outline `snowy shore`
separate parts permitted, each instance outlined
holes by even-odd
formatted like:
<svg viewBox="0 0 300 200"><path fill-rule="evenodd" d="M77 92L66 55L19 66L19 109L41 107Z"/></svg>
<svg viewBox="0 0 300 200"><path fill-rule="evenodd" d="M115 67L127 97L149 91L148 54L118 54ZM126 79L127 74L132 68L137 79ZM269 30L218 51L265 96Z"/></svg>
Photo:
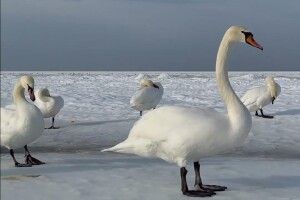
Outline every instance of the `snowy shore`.
<svg viewBox="0 0 300 200"><path fill-rule="evenodd" d="M124 155L99 152L105 147L111 146L126 138L131 127L138 118L139 113L129 107L129 99L138 86L138 79L146 75L161 82L166 90L160 105L183 105L212 107L220 111L226 111L217 91L214 72L70 72L28 72L35 77L36 88L47 87L51 93L63 96L65 100L65 106L57 118L57 125L61 128L56 130L45 130L42 137L30 145L34 155L48 164L25 169L15 169L7 150L2 149L1 162L1 200L18 199L24 197L32 199L142 199L189 199L181 195L179 181L179 171L177 167L156 159L146 159L131 155ZM229 187L228 191L218 193L213 199L300 199L300 72L231 72L230 79L233 87L240 97L250 87L264 84L264 76L273 75L282 88L282 93L273 105L268 106L264 110L266 114L275 115L274 119L264 119L253 117L253 126L251 132L244 145L232 152L203 160L202 165L203 178L210 183L223 184ZM1 72L1 107L10 104L13 86L16 80L23 72ZM191 186L193 182L193 171L190 167L189 180ZM17 155L18 160L23 160L22 148ZM46 120L48 126L50 120Z"/></svg>

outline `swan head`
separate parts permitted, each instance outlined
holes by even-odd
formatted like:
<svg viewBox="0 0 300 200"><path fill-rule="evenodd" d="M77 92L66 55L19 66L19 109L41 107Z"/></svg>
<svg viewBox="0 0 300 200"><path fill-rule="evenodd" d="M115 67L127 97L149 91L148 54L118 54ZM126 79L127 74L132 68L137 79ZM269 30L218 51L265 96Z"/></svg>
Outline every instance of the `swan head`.
<svg viewBox="0 0 300 200"><path fill-rule="evenodd" d="M34 81L33 77L28 75L25 75L20 78L20 82L22 86L25 90L27 90L31 100L34 101L35 101L34 88Z"/></svg>
<svg viewBox="0 0 300 200"><path fill-rule="evenodd" d="M274 104L274 100L278 97L280 92L280 88L276 86L278 85L277 84L272 76L267 76L265 80L267 87L271 95L272 100L272 104Z"/></svg>
<svg viewBox="0 0 300 200"><path fill-rule="evenodd" d="M153 83L154 82L148 79L143 79L140 81L140 85L143 87L153 87L159 89L159 86L157 84Z"/></svg>
<svg viewBox="0 0 300 200"><path fill-rule="evenodd" d="M48 89L47 88L43 88L42 90L41 88L40 95L50 97L50 93Z"/></svg>
<svg viewBox="0 0 300 200"><path fill-rule="evenodd" d="M235 42L239 42L246 43L261 50L263 50L263 47L254 40L253 34L244 27L240 26L232 26L227 30L226 35L230 36L229 37L230 41Z"/></svg>

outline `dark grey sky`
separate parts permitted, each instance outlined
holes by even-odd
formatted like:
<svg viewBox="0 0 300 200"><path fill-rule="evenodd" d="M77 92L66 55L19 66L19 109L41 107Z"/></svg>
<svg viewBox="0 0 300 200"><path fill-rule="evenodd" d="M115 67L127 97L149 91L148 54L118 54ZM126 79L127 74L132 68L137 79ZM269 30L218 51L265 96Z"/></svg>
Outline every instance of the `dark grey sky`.
<svg viewBox="0 0 300 200"><path fill-rule="evenodd" d="M232 25L245 25L254 33L255 37L264 47L264 52L241 45L233 50L230 64L232 70L300 70L300 0L294 0L196 0L1 0L1 64L2 70L214 70L216 52L221 38L226 28Z"/></svg>

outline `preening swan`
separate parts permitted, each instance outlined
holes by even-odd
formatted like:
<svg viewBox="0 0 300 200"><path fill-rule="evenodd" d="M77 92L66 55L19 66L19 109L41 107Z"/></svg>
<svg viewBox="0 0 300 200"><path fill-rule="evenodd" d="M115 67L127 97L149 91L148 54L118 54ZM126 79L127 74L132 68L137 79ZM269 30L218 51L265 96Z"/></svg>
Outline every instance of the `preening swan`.
<svg viewBox="0 0 300 200"><path fill-rule="evenodd" d="M35 140L40 137L44 129L44 122L43 117L41 112L35 105L31 104L25 99L24 92L25 88L28 92L31 100L35 102L34 87L34 79L30 76L25 75L20 78L15 85L13 93L13 99L15 106L10 108L1 108L1 145L4 146L10 150L10 153L15 163L15 167L29 167L33 165L39 165L44 163L35 158L30 155L27 145ZM13 149L19 148L24 146L25 152L25 164L20 164L15 158Z"/></svg>
<svg viewBox="0 0 300 200"><path fill-rule="evenodd" d="M63 107L64 105L64 101L62 97L60 96L51 96L48 89L46 88L42 89L40 89L35 92L36 99L35 104L41 111L43 115L44 118L52 118L52 125L47 129L55 129L54 123L55 117Z"/></svg>
<svg viewBox="0 0 300 200"><path fill-rule="evenodd" d="M181 181L181 190L184 195L201 197L214 195L216 191L223 191L227 187L214 185L204 185L201 180L199 159L230 150L237 146L241 145L247 136L252 126L252 120L249 112L234 92L231 86L228 78L227 65L228 55L231 47L234 43L241 42L245 42L259 49L263 49L254 39L252 34L242 27L232 26L226 32L219 47L216 62L216 76L218 88L224 102L227 108L227 114L220 113L212 109L189 107L169 106L161 107L145 114L141 119L137 121L131 130L127 139L119 144L111 148L102 151L108 151L124 153L130 153L145 157L157 157L169 162L175 163L180 167ZM187 171L186 166L188 162L193 162L196 176L195 181L195 190L189 190L187 185L186 178Z"/></svg>
<svg viewBox="0 0 300 200"><path fill-rule="evenodd" d="M265 84L266 85L253 88L247 91L241 99L241 100L251 113L255 111L255 115L258 116L265 118L273 118L273 116L265 115L264 116L263 110L262 108L271 103L274 104L274 100L278 97L281 91L281 88L279 84L275 82L273 77L269 76L265 78ZM260 110L261 114L262 115L258 115L258 110Z"/></svg>
<svg viewBox="0 0 300 200"><path fill-rule="evenodd" d="M140 115L141 117L144 110L155 109L156 107L159 103L161 101L164 89L162 85L158 82L153 82L150 80L146 79L142 79L140 82L140 87L138 91L134 94L130 101L130 106L136 110L140 111Z"/></svg>

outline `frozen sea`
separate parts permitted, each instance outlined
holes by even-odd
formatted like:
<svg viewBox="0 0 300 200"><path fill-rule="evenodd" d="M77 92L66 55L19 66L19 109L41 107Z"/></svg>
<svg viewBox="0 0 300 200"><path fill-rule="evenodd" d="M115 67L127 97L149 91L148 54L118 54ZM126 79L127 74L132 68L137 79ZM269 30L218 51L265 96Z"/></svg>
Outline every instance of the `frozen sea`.
<svg viewBox="0 0 300 200"><path fill-rule="evenodd" d="M29 145L33 155L46 162L46 165L36 166L29 168L15 168L7 150L2 148L1 161L1 200L12 200L25 198L33 200L62 199L72 200L83 199L179 199L191 199L183 196L180 191L180 180L178 167L158 159L146 159L131 155L111 153L100 153L101 149L114 145L126 138L130 129L138 118L139 113L128 106L130 98L137 88L139 79L145 76L161 82L165 89L164 95L160 106L167 105L187 105L197 107L211 107L222 112L226 111L216 88L216 82L214 72L1 72L1 106L11 104L13 86L16 80L23 74L30 74L34 76L36 88L47 87L53 95L62 95L65 101L65 105L61 112L56 118L56 124L61 128L56 130L45 130L41 138ZM229 153L201 160L201 167L202 177L206 183L226 185L228 190L218 193L211 199L300 199L300 72L230 72L230 79L232 86L240 97L248 89L258 85L263 85L265 76L272 75L281 86L281 95L275 100L275 104L267 106L264 110L266 114L275 115L274 119L265 119L253 117L253 126L248 138L242 146ZM193 169L190 165L187 177L191 188L193 184ZM21 148L16 155L19 161L24 160L23 151ZM50 119L46 119L47 127L50 123Z"/></svg>

